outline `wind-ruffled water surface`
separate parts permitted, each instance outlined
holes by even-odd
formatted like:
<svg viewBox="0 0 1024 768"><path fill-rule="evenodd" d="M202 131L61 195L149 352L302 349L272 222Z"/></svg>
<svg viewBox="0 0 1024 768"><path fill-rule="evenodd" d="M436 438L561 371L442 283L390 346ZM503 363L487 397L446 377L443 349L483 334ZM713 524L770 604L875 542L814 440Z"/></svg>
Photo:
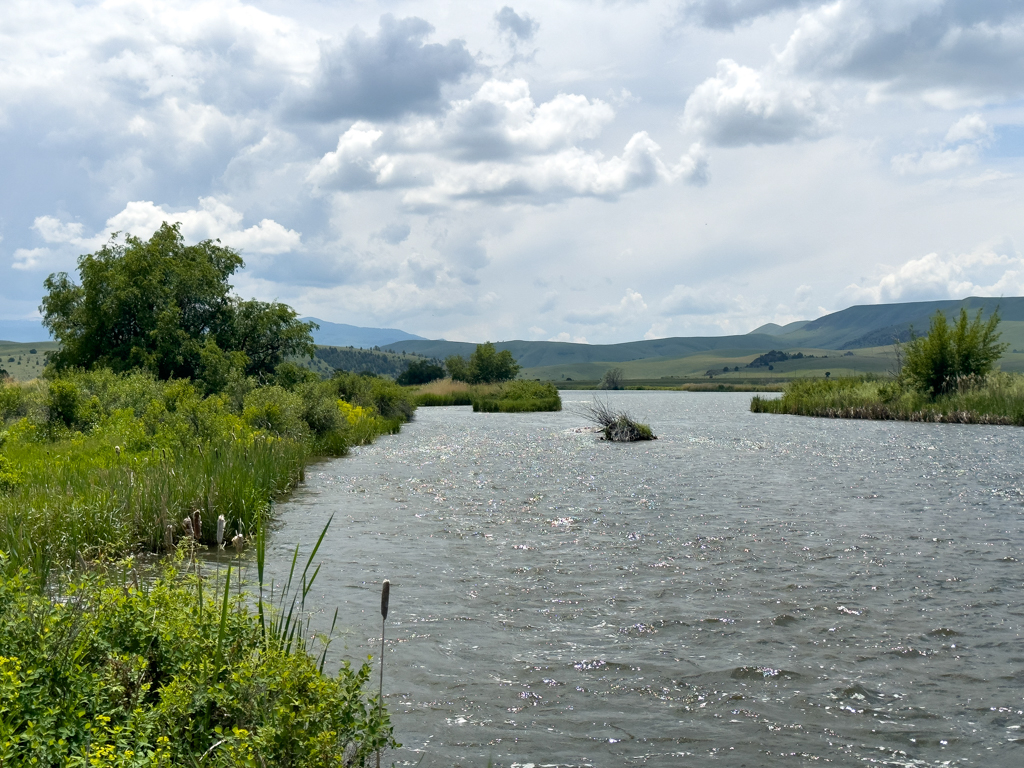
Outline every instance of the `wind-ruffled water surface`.
<svg viewBox="0 0 1024 768"><path fill-rule="evenodd" d="M601 394L654 428L658 441L623 445L599 441L578 411L595 393L564 392L562 413L478 414L468 408L423 408L401 433L309 469L304 487L279 507L268 559L279 580L298 541L307 552L331 514L335 518L317 559L323 564L313 595L326 617L340 607L336 653L357 662L380 653L380 582L392 580L384 686L401 749L387 756L391 762L429 766L705 765L711 756L722 765L1024 765L1024 472L1024 431L1019 428L826 420L749 413L749 395L653 392Z"/></svg>

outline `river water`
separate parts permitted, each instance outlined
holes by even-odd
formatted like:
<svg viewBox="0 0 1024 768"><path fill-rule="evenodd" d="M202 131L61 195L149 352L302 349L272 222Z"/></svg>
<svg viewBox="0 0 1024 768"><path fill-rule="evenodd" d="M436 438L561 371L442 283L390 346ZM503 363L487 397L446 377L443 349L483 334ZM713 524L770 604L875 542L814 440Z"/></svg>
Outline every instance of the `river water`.
<svg viewBox="0 0 1024 768"><path fill-rule="evenodd" d="M580 766L773 765L1024 766L1024 430L1002 427L827 420L751 414L747 394L628 392L607 394L610 403L651 424L660 440L627 445L600 442L577 411L594 393L562 392L565 410L556 414L473 414L469 408L422 408L401 433L309 470L304 486L278 509L270 563L279 575L298 541L307 552L331 514L335 518L318 558L324 564L314 590L319 608L339 611L338 655L357 661L380 654L380 581L392 582L385 671L386 699L402 749L388 755L389 762L431 766Z"/></svg>

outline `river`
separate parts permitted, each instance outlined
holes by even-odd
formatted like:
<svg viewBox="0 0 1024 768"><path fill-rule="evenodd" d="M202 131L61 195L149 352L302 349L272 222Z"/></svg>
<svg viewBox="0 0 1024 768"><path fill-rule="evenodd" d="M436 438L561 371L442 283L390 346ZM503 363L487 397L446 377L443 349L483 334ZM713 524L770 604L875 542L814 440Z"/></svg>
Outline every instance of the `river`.
<svg viewBox="0 0 1024 768"><path fill-rule="evenodd" d="M733 766L815 765L1024 766L1024 472L1024 431L1018 428L827 420L749 413L749 394L618 392L605 397L655 429L657 442L622 445L597 440L578 411L595 393L566 391L561 414L473 414L470 408L423 408L400 433L308 470L305 485L278 509L270 565L280 575L297 541L306 552L332 514L314 594L325 615L340 608L336 655L356 661L380 654L380 581L392 582L384 686L400 748L387 761L425 766L664 766L717 764Z"/></svg>

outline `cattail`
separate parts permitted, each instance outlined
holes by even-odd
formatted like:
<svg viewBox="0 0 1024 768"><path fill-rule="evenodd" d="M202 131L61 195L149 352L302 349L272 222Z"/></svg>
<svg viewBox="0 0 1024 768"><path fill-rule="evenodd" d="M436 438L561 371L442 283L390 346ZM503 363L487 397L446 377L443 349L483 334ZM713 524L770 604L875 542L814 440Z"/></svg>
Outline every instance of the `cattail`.
<svg viewBox="0 0 1024 768"><path fill-rule="evenodd" d="M224 549L223 544L226 521L224 515L220 515L217 520L216 542L219 549Z"/></svg>
<svg viewBox="0 0 1024 768"><path fill-rule="evenodd" d="M194 538L194 531L192 519L189 517L185 517L182 522L185 533L186 536Z"/></svg>
<svg viewBox="0 0 1024 768"><path fill-rule="evenodd" d="M386 579L382 582L381 605L382 627L380 670L380 686L378 704L378 717L382 720L383 686L384 656L385 644L385 626L389 605L390 581ZM376 763L378 768L380 768L380 763L381 757L380 750L378 747Z"/></svg>
<svg viewBox="0 0 1024 768"><path fill-rule="evenodd" d="M167 550L173 549L173 541L174 525L168 524L165 530L165 543Z"/></svg>
<svg viewBox="0 0 1024 768"><path fill-rule="evenodd" d="M201 514L199 510L195 510L192 515L192 518L194 535L197 541L202 538L202 533Z"/></svg>
<svg viewBox="0 0 1024 768"><path fill-rule="evenodd" d="M241 553L243 549L244 542L244 538L241 533L237 533L231 540L236 552Z"/></svg>

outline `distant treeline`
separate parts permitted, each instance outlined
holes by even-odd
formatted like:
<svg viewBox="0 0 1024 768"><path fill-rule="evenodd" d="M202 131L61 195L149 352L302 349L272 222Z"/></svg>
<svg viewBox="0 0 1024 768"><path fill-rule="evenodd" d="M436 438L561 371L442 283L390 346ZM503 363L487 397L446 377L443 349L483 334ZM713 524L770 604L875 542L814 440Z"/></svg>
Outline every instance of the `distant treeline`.
<svg viewBox="0 0 1024 768"><path fill-rule="evenodd" d="M380 376L398 377L414 361L427 359L420 355L405 354L383 351L378 347L367 349L351 347L333 347L317 346L315 353L316 359L333 369L354 372L370 372Z"/></svg>

